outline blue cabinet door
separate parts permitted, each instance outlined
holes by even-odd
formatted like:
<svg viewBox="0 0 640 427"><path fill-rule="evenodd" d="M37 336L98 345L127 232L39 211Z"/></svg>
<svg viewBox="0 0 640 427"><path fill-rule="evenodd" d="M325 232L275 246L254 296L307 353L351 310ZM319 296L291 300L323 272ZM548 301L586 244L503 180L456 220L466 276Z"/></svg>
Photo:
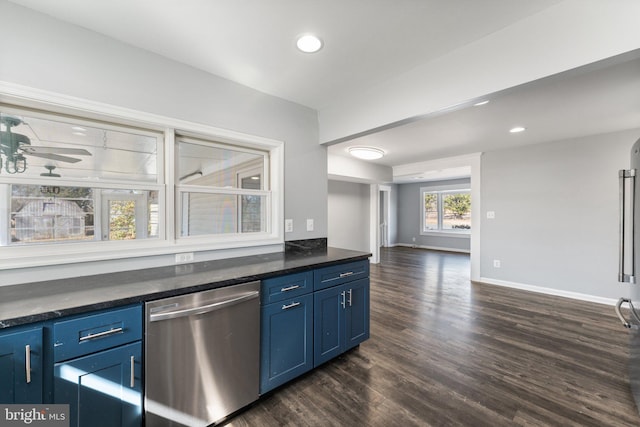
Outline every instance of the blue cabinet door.
<svg viewBox="0 0 640 427"><path fill-rule="evenodd" d="M345 351L356 346L370 337L369 318L370 314L369 305L369 278L359 280L349 283L345 286L347 295L345 323Z"/></svg>
<svg viewBox="0 0 640 427"><path fill-rule="evenodd" d="M8 332L0 333L0 403L5 404L42 403L43 382L42 363L42 328L38 327L34 329L24 330L17 332Z"/></svg>
<svg viewBox="0 0 640 427"><path fill-rule="evenodd" d="M141 346L140 341L54 365L54 404L70 404L70 425L100 427L135 426L140 427L142 422Z"/></svg>
<svg viewBox="0 0 640 427"><path fill-rule="evenodd" d="M314 295L314 367L318 366L323 363L337 356L343 351L344 343L344 319L345 311L344 306L346 301L345 286L337 286L315 292Z"/></svg>
<svg viewBox="0 0 640 427"><path fill-rule="evenodd" d="M261 315L261 369L260 394L265 393L313 368L313 297L311 293L299 297L262 306Z"/></svg>

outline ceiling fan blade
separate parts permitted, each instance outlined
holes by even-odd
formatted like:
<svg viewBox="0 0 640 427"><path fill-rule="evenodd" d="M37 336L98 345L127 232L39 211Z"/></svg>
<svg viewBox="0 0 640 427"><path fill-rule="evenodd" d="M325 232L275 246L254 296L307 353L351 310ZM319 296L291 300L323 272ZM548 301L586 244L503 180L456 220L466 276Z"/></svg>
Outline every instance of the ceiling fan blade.
<svg viewBox="0 0 640 427"><path fill-rule="evenodd" d="M22 146L21 149L24 154L29 154L33 155L38 154L59 154L78 155L82 155L91 156L91 153L85 149L75 148L54 147L32 146Z"/></svg>
<svg viewBox="0 0 640 427"><path fill-rule="evenodd" d="M81 159L50 153L33 153L25 151L24 154L35 157L43 158L51 160L64 162L69 163L76 163L81 161Z"/></svg>

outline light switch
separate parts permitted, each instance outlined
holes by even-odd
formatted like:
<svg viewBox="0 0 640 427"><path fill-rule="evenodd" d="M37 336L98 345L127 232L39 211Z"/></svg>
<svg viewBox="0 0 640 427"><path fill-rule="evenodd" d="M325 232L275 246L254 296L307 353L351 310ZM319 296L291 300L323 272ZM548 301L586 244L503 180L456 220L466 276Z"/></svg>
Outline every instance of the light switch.
<svg viewBox="0 0 640 427"><path fill-rule="evenodd" d="M495 211L487 211L487 215L486 213L487 219L495 219Z"/></svg>
<svg viewBox="0 0 640 427"><path fill-rule="evenodd" d="M308 232L309 232L314 230L314 220L312 219L307 219L306 226Z"/></svg>
<svg viewBox="0 0 640 427"><path fill-rule="evenodd" d="M285 232L288 233L293 232L293 220L291 219L285 219Z"/></svg>

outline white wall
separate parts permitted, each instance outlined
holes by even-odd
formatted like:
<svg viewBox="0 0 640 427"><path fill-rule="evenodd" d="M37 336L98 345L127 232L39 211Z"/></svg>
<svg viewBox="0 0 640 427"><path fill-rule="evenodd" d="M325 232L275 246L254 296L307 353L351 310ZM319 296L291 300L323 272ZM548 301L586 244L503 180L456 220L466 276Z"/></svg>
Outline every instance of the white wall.
<svg viewBox="0 0 640 427"><path fill-rule="evenodd" d="M327 163L327 169L329 178L334 180L367 183L388 183L393 181L393 169L390 167L352 158L332 154L328 154Z"/></svg>
<svg viewBox="0 0 640 427"><path fill-rule="evenodd" d="M328 201L329 223L328 242L329 246L369 252L370 238L369 220L370 216L370 185L350 182L330 180L328 188Z"/></svg>
<svg viewBox="0 0 640 427"><path fill-rule="evenodd" d="M482 158L482 186L481 281L545 291L551 288L558 294L610 303L619 297L628 294L628 285L617 284L618 204L618 169L629 168L629 154L631 146L640 136L640 129L485 153ZM486 219L486 211L495 211L495 220ZM498 258L501 262L501 268L494 268L492 262Z"/></svg>
<svg viewBox="0 0 640 427"><path fill-rule="evenodd" d="M470 101L479 97L640 48L640 26L637 22L640 15L640 2L636 0L566 0L432 61L377 85L354 97L320 110L320 143L339 140L404 120L422 116Z"/></svg>
<svg viewBox="0 0 640 427"><path fill-rule="evenodd" d="M313 110L251 89L72 25L67 24L31 10L0 0L0 38L4 46L10 46L0 62L0 81L135 110L241 132L285 142L285 218L294 219L294 232L285 234L285 240L327 237L327 166L326 148L318 144L317 113ZM98 266L85 265L75 270L76 274L98 273L105 269L139 268L150 263L127 260L119 263L103 263ZM68 274L69 266L55 271L54 266L47 270L38 269L21 274L24 280ZM305 222L308 217L315 220L314 232L306 232Z"/></svg>

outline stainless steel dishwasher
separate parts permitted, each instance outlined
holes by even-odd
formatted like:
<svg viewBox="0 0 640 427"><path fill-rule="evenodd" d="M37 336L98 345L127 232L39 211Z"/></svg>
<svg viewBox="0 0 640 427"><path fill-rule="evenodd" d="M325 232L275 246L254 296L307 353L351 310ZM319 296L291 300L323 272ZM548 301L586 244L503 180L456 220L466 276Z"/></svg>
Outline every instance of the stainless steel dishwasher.
<svg viewBox="0 0 640 427"><path fill-rule="evenodd" d="M259 358L260 320L259 295L260 281L247 283L149 302L145 306L145 423L147 427L164 426L205 426L220 421L233 412L257 400L259 391Z"/></svg>

